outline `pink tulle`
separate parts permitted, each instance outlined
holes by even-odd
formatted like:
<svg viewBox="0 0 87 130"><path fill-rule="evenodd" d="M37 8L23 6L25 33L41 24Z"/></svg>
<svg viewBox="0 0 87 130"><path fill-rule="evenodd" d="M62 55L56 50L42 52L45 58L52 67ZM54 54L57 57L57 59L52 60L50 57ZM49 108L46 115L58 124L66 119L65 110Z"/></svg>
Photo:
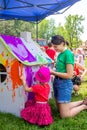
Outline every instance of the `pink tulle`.
<svg viewBox="0 0 87 130"><path fill-rule="evenodd" d="M53 123L53 119L51 114L51 110L49 104L47 103L44 104L40 103L35 103L35 101L31 101L31 100L26 103L26 108L24 108L21 112L21 117L30 123L35 124L37 124L41 126L44 125L48 125Z"/></svg>

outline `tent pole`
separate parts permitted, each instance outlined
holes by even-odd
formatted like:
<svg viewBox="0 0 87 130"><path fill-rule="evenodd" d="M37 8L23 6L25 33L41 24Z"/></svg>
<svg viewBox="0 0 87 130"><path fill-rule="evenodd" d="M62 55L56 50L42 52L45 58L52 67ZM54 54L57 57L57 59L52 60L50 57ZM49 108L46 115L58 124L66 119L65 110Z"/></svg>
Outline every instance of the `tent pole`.
<svg viewBox="0 0 87 130"><path fill-rule="evenodd" d="M36 24L36 41L38 44L38 21Z"/></svg>

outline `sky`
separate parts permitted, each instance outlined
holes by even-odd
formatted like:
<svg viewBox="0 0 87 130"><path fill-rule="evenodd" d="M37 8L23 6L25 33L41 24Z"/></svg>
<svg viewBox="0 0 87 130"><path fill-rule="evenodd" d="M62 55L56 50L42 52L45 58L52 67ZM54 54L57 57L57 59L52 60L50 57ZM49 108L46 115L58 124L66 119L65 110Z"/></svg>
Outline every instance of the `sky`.
<svg viewBox="0 0 87 130"><path fill-rule="evenodd" d="M69 14L74 15L79 14L77 15L82 15L84 19L85 17L85 19L82 23L82 24L84 28L84 32L81 36L81 38L84 42L85 41L87 40L87 0L82 0L76 3L72 6L66 11L62 14L54 15L52 15L46 18L49 19L53 18L55 21L55 25L58 25L60 23L63 25L65 21L65 16L66 18Z"/></svg>

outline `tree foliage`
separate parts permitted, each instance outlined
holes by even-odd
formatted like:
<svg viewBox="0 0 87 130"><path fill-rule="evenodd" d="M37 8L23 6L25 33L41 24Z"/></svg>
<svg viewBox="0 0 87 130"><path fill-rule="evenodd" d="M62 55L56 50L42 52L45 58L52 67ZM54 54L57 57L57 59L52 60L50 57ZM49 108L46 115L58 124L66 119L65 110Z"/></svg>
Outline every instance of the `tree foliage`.
<svg viewBox="0 0 87 130"><path fill-rule="evenodd" d="M66 31L64 27L65 26L60 25L62 24L60 22L59 24L56 28L56 34L57 34L61 35L66 38Z"/></svg>
<svg viewBox="0 0 87 130"><path fill-rule="evenodd" d="M39 30L38 28L38 34L40 35L37 35L41 38L43 38L49 40L51 36L52 37L55 33L55 29L56 29L55 25L55 21L52 19L48 20L46 19L42 21L41 21L38 26Z"/></svg>
<svg viewBox="0 0 87 130"><path fill-rule="evenodd" d="M84 29L82 25L81 24L84 19L82 15L81 16L75 15L70 15L67 17L65 17L65 21L64 26L61 26L61 24L57 27L57 31L59 35L60 34L64 36L66 40L70 43L70 47L78 47L81 42L81 38L80 37L83 32L83 28Z"/></svg>
<svg viewBox="0 0 87 130"><path fill-rule="evenodd" d="M3 34L12 35L16 36L20 36L20 33L24 31L29 31L33 34L31 35L34 35L35 29L35 25L32 23L19 20L9 20L7 21L0 21L0 33Z"/></svg>
<svg viewBox="0 0 87 130"><path fill-rule="evenodd" d="M81 16L77 15L70 15L67 17L65 17L65 22L63 26L62 26L60 22L59 24L56 28L54 19L50 19L50 20L45 19L39 23L38 24L38 38L43 38L48 40L54 35L59 34L63 36L70 44L70 47L78 47L81 41L80 37L83 32L84 32L84 28L83 28L82 24L81 24L84 19L82 15ZM20 36L20 33L24 31L28 31L31 32L31 35L34 39L36 36L36 24L32 23L19 20L10 20L12 21L8 20L10 21L0 21L0 33L9 35Z"/></svg>
<svg viewBox="0 0 87 130"><path fill-rule="evenodd" d="M70 44L71 48L73 46L77 47L75 46L78 46L81 40L80 37L81 33L83 33L83 26L81 26L81 22L84 20L83 16L73 15L74 16L70 15L67 17L66 18L65 28L67 31L67 37L68 41L72 44Z"/></svg>

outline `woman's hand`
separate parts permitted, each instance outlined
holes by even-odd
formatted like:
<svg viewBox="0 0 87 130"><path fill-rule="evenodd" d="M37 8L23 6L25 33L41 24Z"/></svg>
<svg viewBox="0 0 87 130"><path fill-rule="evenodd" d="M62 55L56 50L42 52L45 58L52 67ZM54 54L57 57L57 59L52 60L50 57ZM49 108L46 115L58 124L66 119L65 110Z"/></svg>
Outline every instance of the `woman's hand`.
<svg viewBox="0 0 87 130"><path fill-rule="evenodd" d="M73 73L73 77L76 76L76 72L74 70Z"/></svg>
<svg viewBox="0 0 87 130"><path fill-rule="evenodd" d="M55 71L51 69L50 70L50 74L54 75L54 73Z"/></svg>

